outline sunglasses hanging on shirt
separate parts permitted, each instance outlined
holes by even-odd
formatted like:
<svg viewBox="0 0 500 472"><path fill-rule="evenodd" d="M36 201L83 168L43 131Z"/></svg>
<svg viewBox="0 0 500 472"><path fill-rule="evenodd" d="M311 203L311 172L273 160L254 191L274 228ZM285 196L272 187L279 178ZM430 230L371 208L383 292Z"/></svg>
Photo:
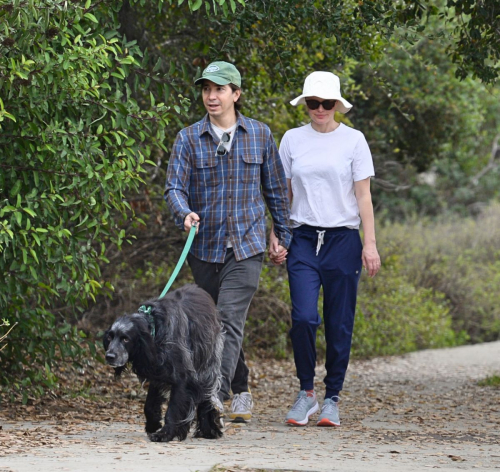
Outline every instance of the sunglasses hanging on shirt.
<svg viewBox="0 0 500 472"><path fill-rule="evenodd" d="M321 104L324 109L325 110L329 111L333 109L337 101L338 100L325 100L321 102L317 100L311 99L305 99L308 108L312 110L317 110Z"/></svg>
<svg viewBox="0 0 500 472"><path fill-rule="evenodd" d="M221 139L218 146L217 147L216 152L217 156L224 156L227 152L227 150L224 144L229 142L230 140L230 134L226 132L224 132L221 137Z"/></svg>

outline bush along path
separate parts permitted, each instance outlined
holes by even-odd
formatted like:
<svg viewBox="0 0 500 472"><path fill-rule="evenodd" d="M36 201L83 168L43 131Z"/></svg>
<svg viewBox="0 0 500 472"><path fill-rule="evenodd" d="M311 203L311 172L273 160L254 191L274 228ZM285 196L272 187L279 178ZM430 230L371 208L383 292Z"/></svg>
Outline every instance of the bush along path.
<svg viewBox="0 0 500 472"><path fill-rule="evenodd" d="M181 472L208 471L218 472L261 471L412 471L436 468L444 470L500 470L500 387L497 382L500 371L500 341L438 350L421 351L401 356L351 362L342 396L340 428L318 428L313 420L304 428L284 426L283 419L296 394L293 364L289 361L261 360L252 362L252 387L256 402L254 420L244 425L226 423L224 438L216 441L189 438L184 442L150 443L143 431L143 405L145 394L132 373L115 382L110 371L100 365L78 373L77 377L68 371L65 376L69 385L80 388L80 395L55 392L51 396L22 405L9 398L2 399L0 415L0 470L21 472L36 469L40 472L69 470L132 471L143 469ZM321 379L325 372L319 367L317 390L322 393Z"/></svg>

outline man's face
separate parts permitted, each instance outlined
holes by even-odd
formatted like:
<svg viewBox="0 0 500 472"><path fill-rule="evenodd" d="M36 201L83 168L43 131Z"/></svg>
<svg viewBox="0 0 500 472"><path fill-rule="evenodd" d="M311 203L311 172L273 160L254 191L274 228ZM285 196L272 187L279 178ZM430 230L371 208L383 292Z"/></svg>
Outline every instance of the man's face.
<svg viewBox="0 0 500 472"><path fill-rule="evenodd" d="M234 104L238 99L241 93L240 89L233 91L229 85L219 85L206 79L202 86L202 94L204 106L210 116L219 119L229 114L234 114Z"/></svg>

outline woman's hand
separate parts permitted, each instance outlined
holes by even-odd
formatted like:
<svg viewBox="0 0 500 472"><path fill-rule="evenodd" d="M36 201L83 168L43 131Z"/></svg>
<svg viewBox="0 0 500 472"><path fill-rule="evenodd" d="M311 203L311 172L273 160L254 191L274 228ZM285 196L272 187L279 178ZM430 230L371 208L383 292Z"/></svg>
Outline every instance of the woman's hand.
<svg viewBox="0 0 500 472"><path fill-rule="evenodd" d="M270 241L268 254L270 259L273 264L277 265L281 265L286 259L287 251L284 247L280 245L280 242L272 229L270 236Z"/></svg>
<svg viewBox="0 0 500 472"><path fill-rule="evenodd" d="M381 262L380 257L375 244L365 244L363 248L362 255L362 259L363 267L367 270L369 277L374 277L379 271L381 266Z"/></svg>

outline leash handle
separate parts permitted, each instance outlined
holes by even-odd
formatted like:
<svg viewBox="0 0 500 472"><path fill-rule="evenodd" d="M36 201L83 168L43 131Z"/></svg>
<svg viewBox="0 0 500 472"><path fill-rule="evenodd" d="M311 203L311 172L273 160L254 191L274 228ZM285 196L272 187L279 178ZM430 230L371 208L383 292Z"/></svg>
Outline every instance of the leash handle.
<svg viewBox="0 0 500 472"><path fill-rule="evenodd" d="M196 231L198 224L195 220L192 224L185 246L178 262L171 276L161 294L158 298L163 298L166 294L175 280L186 258L192 244L194 238L196 234Z"/></svg>

